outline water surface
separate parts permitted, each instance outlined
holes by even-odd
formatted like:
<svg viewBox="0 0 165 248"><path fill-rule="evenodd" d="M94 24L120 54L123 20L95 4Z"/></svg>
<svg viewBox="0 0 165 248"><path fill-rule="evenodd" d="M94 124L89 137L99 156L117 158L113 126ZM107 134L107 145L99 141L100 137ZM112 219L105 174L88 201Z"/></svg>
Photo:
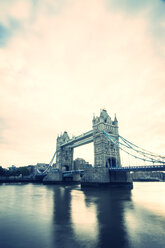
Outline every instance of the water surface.
<svg viewBox="0 0 165 248"><path fill-rule="evenodd" d="M100 248L104 247L135 248L165 248L165 183L157 182L134 183L134 188L132 191L126 190L117 190L91 189L81 190L80 186L64 186L52 185L50 186L30 184L6 184L0 185L0 247L5 248L39 248L65 248L84 247Z"/></svg>

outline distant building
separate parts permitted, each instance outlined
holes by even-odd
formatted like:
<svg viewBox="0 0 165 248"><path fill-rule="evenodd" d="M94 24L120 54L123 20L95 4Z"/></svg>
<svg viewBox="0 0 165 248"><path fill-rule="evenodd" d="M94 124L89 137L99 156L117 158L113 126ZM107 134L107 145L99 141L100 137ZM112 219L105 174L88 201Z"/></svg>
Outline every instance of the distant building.
<svg viewBox="0 0 165 248"><path fill-rule="evenodd" d="M32 174L35 172L35 166L33 165L30 165L26 166L26 167L31 175Z"/></svg>
<svg viewBox="0 0 165 248"><path fill-rule="evenodd" d="M139 172L135 172L131 173L131 174L133 181L165 181L165 173L163 172L151 172L153 171L147 172L148 171L144 172L140 171Z"/></svg>
<svg viewBox="0 0 165 248"><path fill-rule="evenodd" d="M13 172L17 170L17 167L14 165L10 166L12 167L8 167L8 170L11 172Z"/></svg>
<svg viewBox="0 0 165 248"><path fill-rule="evenodd" d="M93 165L89 164L90 163L81 158L78 158L74 160L73 163L73 169L76 170L82 170L87 169L93 167L91 166Z"/></svg>

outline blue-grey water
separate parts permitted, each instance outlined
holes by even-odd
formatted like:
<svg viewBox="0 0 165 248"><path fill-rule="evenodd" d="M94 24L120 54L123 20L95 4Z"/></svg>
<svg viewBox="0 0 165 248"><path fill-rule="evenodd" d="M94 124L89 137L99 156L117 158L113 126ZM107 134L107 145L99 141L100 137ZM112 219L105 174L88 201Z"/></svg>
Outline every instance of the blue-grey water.
<svg viewBox="0 0 165 248"><path fill-rule="evenodd" d="M49 185L49 186L30 184L6 184L0 185L0 247L3 248L63 248L85 247L98 248L106 247L119 248L165 248L165 183L161 182L134 183L134 188L132 191L126 190L115 190L93 189L81 190L80 186L67 186Z"/></svg>

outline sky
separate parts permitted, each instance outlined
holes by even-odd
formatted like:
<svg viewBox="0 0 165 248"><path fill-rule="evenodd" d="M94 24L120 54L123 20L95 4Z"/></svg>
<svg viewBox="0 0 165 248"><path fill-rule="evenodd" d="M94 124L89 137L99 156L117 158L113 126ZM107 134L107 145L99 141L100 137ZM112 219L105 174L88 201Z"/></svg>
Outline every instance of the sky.
<svg viewBox="0 0 165 248"><path fill-rule="evenodd" d="M40 162L49 163L56 148L56 141L57 135L64 131L68 131L70 137L81 134L92 129L93 114L100 115L100 109L105 108L111 117L116 113L119 123L119 131L122 136L136 144L150 151L160 154L165 155L165 39L165 1L160 0L52 0L0 0L0 166L7 167L12 165L24 166ZM75 149L74 158L82 157L91 162L93 161L93 144Z"/></svg>

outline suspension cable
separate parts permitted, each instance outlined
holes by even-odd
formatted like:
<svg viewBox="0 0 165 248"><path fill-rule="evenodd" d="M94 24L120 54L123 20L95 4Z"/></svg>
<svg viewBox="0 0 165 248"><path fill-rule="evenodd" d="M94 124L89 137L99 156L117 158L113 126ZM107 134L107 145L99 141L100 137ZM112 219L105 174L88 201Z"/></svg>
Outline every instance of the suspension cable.
<svg viewBox="0 0 165 248"><path fill-rule="evenodd" d="M37 172L40 174L42 174L46 173L51 166L52 166L55 156L57 152L58 151L55 151L51 160L47 168L42 172L37 168Z"/></svg>
<svg viewBox="0 0 165 248"><path fill-rule="evenodd" d="M151 157L146 155L146 153L142 153L140 152L142 151L139 151L133 148L132 146L128 145L128 146L120 142L109 134L104 131L103 132L103 133L106 137L108 139L117 147L123 151L131 156L135 157L134 158L149 162L156 163L154 162L158 163L162 163L164 164L165 162L160 160L156 160ZM119 146L119 144L124 146L138 153L140 153L142 154L140 155L144 155L142 156L146 158L140 158L142 157L136 156L134 155L124 149L122 148L124 147ZM161 159L164 157L160 156L162 157L157 157L157 159L161 158ZM120 135L119 137L121 137Z"/></svg>

